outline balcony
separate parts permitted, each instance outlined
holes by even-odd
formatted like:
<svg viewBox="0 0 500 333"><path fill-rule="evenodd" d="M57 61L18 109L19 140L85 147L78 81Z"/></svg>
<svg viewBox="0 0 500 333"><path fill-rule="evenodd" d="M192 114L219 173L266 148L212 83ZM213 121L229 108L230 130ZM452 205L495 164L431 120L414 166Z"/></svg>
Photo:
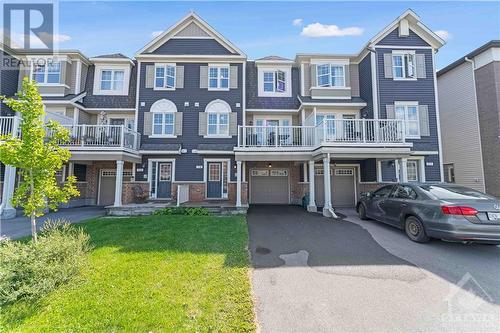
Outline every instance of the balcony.
<svg viewBox="0 0 500 333"><path fill-rule="evenodd" d="M82 125L62 125L70 131L70 137L69 141L60 145L67 146L72 150L114 150L121 149L137 151L140 146L140 134L137 132L127 128L123 125Z"/></svg>
<svg viewBox="0 0 500 333"><path fill-rule="evenodd" d="M399 146L406 144L404 123L402 120L390 119L377 120L369 119L329 119L316 126L239 126L238 135L238 148L283 148L307 148L311 149L321 146Z"/></svg>
<svg viewBox="0 0 500 333"><path fill-rule="evenodd" d="M19 128L20 118L12 116L0 116L0 136L9 136L14 134L19 135Z"/></svg>

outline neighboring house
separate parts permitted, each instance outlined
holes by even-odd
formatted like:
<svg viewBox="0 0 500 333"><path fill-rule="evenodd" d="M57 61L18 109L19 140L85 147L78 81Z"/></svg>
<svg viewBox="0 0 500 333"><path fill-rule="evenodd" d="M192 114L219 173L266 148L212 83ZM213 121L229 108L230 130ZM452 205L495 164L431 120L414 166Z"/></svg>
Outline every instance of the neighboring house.
<svg viewBox="0 0 500 333"><path fill-rule="evenodd" d="M57 90L42 80L42 92L47 110L71 120L72 142L70 148L73 154L70 163L60 175L75 174L81 181L82 196L72 204L120 205L133 201L133 188L141 187L154 200L176 200L228 202L238 206L249 204L299 204L309 192L309 211L322 207L324 215L332 215L332 207L353 207L360 192L377 187L382 183L400 181L440 181L442 177L434 55L444 42L423 24L415 13L409 9L368 42L359 53L350 55L322 54L299 54L292 60L273 55L249 62L243 52L195 14L191 13L143 47L132 60L120 54L101 56L88 59L76 52L60 52L61 61ZM36 71L29 74L37 80Z"/></svg>
<svg viewBox="0 0 500 333"><path fill-rule="evenodd" d="M486 192L500 198L500 41L491 41L482 46L449 65L438 72L439 103L441 112L441 127L443 146L444 177L446 182L453 182Z"/></svg>

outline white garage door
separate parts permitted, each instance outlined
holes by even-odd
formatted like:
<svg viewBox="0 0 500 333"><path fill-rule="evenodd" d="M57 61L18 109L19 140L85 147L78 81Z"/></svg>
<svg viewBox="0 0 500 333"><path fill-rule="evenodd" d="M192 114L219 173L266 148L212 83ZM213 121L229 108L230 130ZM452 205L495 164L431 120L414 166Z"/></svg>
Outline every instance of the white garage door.
<svg viewBox="0 0 500 333"><path fill-rule="evenodd" d="M250 172L250 204L289 204L289 178L287 169L252 169Z"/></svg>

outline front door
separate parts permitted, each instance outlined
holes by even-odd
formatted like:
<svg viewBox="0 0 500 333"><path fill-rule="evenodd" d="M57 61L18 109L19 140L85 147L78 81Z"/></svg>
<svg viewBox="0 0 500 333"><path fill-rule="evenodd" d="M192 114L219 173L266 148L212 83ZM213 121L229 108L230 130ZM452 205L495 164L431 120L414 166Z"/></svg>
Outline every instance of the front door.
<svg viewBox="0 0 500 333"><path fill-rule="evenodd" d="M222 189L223 181L222 162L208 162L207 167L207 198L222 198Z"/></svg>
<svg viewBox="0 0 500 333"><path fill-rule="evenodd" d="M156 198L171 198L171 192L172 170L172 162L158 162L157 175L157 193Z"/></svg>

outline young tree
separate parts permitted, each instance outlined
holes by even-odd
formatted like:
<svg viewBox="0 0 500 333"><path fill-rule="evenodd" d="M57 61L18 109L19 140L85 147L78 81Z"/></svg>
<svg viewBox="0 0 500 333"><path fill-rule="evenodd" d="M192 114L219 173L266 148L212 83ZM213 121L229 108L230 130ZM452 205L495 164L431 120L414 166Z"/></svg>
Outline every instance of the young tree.
<svg viewBox="0 0 500 333"><path fill-rule="evenodd" d="M20 126L21 136L17 137L16 135L2 138L0 145L0 160L3 164L12 166L17 168L20 175L20 184L14 193L12 201L13 205L22 207L26 216L30 217L33 241L37 242L36 218L42 216L48 208L56 210L59 203L67 203L70 198L80 194L75 186L76 179L73 175L68 177L64 185L58 186L56 174L69 159L71 155L68 149L60 147L60 144L69 141L69 131L54 121L44 122L45 113L41 97L37 89L35 82L25 78L22 83L22 89L17 94L17 99L0 97L11 109L19 113L21 117Z"/></svg>

